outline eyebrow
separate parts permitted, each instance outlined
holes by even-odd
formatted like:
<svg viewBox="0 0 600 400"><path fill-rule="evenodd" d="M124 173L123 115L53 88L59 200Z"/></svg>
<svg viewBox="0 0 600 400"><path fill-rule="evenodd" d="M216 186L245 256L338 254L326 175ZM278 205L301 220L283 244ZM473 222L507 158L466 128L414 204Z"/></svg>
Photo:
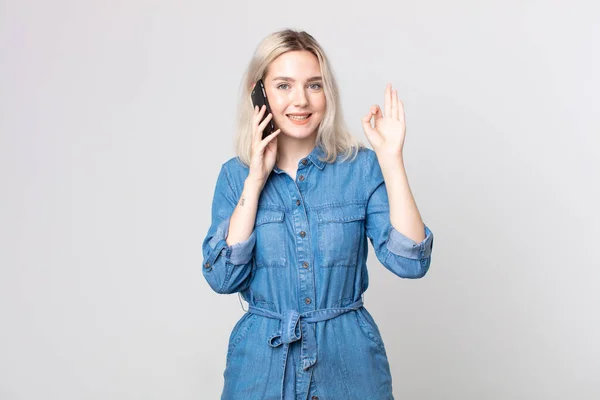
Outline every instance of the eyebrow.
<svg viewBox="0 0 600 400"><path fill-rule="evenodd" d="M280 80L284 81L295 82L295 79L294 79L290 77L280 76L272 79L273 81ZM322 77L320 76L315 76L308 79L307 82L320 81L322 80Z"/></svg>

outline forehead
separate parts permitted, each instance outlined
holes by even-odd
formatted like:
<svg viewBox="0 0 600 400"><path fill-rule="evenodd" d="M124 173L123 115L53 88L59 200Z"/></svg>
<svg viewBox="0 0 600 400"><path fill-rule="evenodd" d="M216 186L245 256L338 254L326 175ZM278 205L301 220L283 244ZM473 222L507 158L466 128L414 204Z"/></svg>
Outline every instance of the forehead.
<svg viewBox="0 0 600 400"><path fill-rule="evenodd" d="M317 57L313 54L307 51L290 51L279 56L270 63L266 76L268 78L280 76L285 76L300 79L316 76L321 74L320 66Z"/></svg>

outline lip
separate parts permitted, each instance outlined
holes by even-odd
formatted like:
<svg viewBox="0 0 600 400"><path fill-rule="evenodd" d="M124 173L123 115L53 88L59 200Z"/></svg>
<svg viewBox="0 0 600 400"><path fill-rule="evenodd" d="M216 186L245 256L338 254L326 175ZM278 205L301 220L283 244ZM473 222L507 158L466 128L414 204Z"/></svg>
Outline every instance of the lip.
<svg viewBox="0 0 600 400"><path fill-rule="evenodd" d="M293 113L291 114L286 114L286 116L290 122L296 125L304 125L308 124L312 115L311 113L307 113L297 114ZM295 120L291 118L289 118L290 115L295 116L308 116L306 115L310 116L304 120L298 121L300 120Z"/></svg>

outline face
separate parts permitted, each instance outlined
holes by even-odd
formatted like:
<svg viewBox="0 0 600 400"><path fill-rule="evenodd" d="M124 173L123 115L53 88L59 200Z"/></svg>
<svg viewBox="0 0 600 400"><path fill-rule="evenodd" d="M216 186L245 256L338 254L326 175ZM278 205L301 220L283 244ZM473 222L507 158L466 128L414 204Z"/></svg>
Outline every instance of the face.
<svg viewBox="0 0 600 400"><path fill-rule="evenodd" d="M266 93L271 107L276 126L281 129L281 134L298 139L304 139L316 134L325 112L326 102L319 63L315 55L307 51L292 51L283 54L276 58L270 65L264 81Z"/></svg>

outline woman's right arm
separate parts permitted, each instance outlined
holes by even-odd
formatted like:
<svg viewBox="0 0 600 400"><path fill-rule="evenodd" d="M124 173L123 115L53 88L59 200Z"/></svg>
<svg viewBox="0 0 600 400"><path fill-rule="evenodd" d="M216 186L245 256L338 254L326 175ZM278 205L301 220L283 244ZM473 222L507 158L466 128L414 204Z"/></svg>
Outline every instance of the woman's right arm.
<svg viewBox="0 0 600 400"><path fill-rule="evenodd" d="M225 166L223 166L219 174L213 198L211 224L202 246L203 252L203 275L211 287L215 292L223 294L234 293L245 289L250 276L252 255L255 243L254 225L256 216L258 200L261 189L252 179L246 179L243 190L238 200L230 184Z"/></svg>
<svg viewBox="0 0 600 400"><path fill-rule="evenodd" d="M244 184L243 190L239 200L231 216L228 234L226 240L228 245L235 244L247 240L253 231L255 222L258 204L258 200L261 192L261 188L259 184L255 183L248 177Z"/></svg>
<svg viewBox="0 0 600 400"><path fill-rule="evenodd" d="M260 194L275 163L277 151L277 136L280 132L280 128L263 139L262 132L272 117L271 113L260 123L261 118L266 110L264 106L260 110L256 107L253 118L254 127L252 137L251 160L248 173L241 195L237 198L230 183L225 166L222 166L217 182L213 199L212 210L212 221L207 235L203 243L203 273L212 289L218 293L226 294L238 292L246 289L250 279L252 255L256 240L254 228Z"/></svg>

